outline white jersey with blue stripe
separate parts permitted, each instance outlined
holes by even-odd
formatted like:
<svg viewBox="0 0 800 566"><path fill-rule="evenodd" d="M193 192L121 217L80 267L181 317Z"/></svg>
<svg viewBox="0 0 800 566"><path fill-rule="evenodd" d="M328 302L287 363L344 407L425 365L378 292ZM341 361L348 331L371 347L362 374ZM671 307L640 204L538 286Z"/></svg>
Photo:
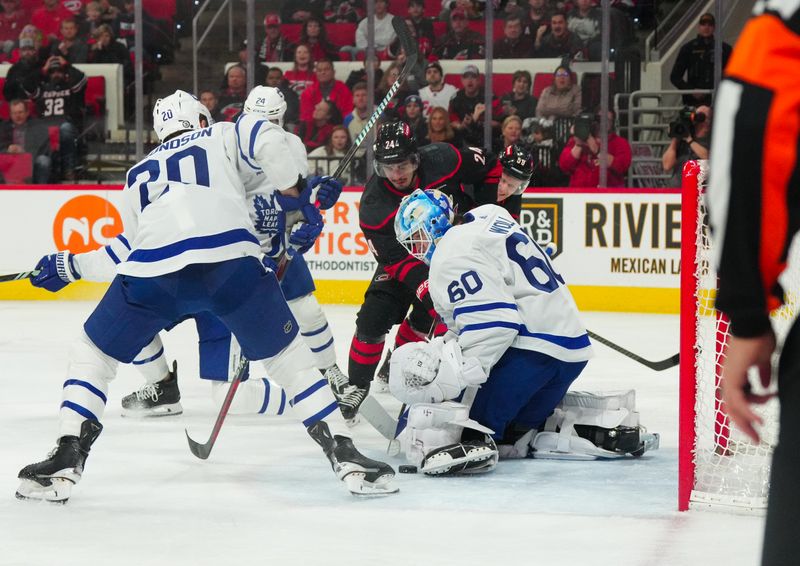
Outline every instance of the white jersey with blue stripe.
<svg viewBox="0 0 800 566"><path fill-rule="evenodd" d="M465 216L466 223L452 227L438 243L431 262L429 284L436 310L450 329L456 333L464 355L478 358L488 373L509 347L537 351L567 362L587 361L593 354L588 336L570 292L542 249L532 241L506 210L496 205L484 205L473 210Z"/></svg>
<svg viewBox="0 0 800 566"><path fill-rule="evenodd" d="M126 184L123 191L124 203L122 212L126 239L130 246L130 255L117 266L117 273L141 277L152 277L177 271L190 264L218 262L244 256L258 256L260 251L247 211L244 185L240 176L240 158L233 126L224 122L210 127L185 133L159 145L143 160L128 171Z"/></svg>

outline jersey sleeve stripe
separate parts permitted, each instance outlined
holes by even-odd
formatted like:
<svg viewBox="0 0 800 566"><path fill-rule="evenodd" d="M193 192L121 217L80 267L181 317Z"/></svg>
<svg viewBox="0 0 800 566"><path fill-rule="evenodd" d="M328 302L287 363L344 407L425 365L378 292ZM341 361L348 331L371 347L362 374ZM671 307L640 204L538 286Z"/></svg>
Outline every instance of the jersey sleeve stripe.
<svg viewBox="0 0 800 566"><path fill-rule="evenodd" d="M472 331L478 331L493 328L507 328L519 331L520 326L519 323L504 321L493 321L491 322L479 323L467 325L460 329L461 334Z"/></svg>
<svg viewBox="0 0 800 566"><path fill-rule="evenodd" d="M104 247L104 248L106 252L114 263L117 264L121 263L121 261L113 251L110 246L111 245L109 245Z"/></svg>
<svg viewBox="0 0 800 566"><path fill-rule="evenodd" d="M255 160L255 145L257 138L259 132L264 122L263 120L259 120L251 130L249 147L248 149L250 158Z"/></svg>
<svg viewBox="0 0 800 566"><path fill-rule="evenodd" d="M234 127L237 140L237 147L238 145L240 155L244 162L253 169L257 171L261 171L261 168L257 166L252 164L244 153L242 149L241 136L240 131L240 127L241 119L236 121L235 128Z"/></svg>
<svg viewBox="0 0 800 566"><path fill-rule="evenodd" d="M458 317L459 315L474 312L487 311L501 309L505 309L518 310L517 305L513 303L496 302L492 303L488 303L480 305L476 305L454 308L453 315L454 319Z"/></svg>
<svg viewBox="0 0 800 566"><path fill-rule="evenodd" d="M199 250L217 248L242 242L250 242L258 245L258 241L247 229L236 229L209 236L202 236L185 239L160 248L150 249L138 249L132 252L127 262L151 263L156 262L177 256L189 250Z"/></svg>
<svg viewBox="0 0 800 566"><path fill-rule="evenodd" d="M542 333L534 333L527 330L523 324L520 329L520 335L527 337L539 339L549 342L569 350L577 350L589 347L591 344L587 333L577 337L571 337Z"/></svg>
<svg viewBox="0 0 800 566"><path fill-rule="evenodd" d="M115 237L129 250L131 250L131 246L130 244L123 234L120 234Z"/></svg>

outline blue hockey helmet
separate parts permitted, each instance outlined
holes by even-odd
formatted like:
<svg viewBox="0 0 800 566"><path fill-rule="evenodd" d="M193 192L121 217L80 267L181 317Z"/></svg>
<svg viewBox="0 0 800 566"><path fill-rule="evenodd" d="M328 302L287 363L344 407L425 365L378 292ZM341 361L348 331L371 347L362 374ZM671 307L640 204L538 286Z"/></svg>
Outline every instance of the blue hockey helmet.
<svg viewBox="0 0 800 566"><path fill-rule="evenodd" d="M450 197L438 190L433 189L425 190L417 189L402 199L395 218L395 228L396 238L411 255L429 265L437 243L452 226L454 215L453 205Z"/></svg>

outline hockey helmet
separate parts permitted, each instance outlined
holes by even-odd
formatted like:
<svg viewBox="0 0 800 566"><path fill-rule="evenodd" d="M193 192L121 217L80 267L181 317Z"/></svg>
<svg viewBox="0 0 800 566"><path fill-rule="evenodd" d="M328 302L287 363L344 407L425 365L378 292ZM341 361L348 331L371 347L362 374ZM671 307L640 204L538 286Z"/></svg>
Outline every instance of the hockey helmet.
<svg viewBox="0 0 800 566"><path fill-rule="evenodd" d="M452 226L454 215L453 205L450 197L438 190L434 189L425 190L417 189L402 199L395 218L395 228L396 238L410 254L429 265L437 243Z"/></svg>
<svg viewBox="0 0 800 566"><path fill-rule="evenodd" d="M381 165L395 164L410 160L415 168L418 162L417 144L409 125L404 121L395 119L383 124L380 129L373 147L374 151L376 172L379 176L386 177Z"/></svg>
<svg viewBox="0 0 800 566"><path fill-rule="evenodd" d="M273 121L282 127L284 114L287 108L287 104L283 94L278 88L266 86L256 86L250 92L244 104L243 109L245 113L258 115L270 121Z"/></svg>
<svg viewBox="0 0 800 566"><path fill-rule="evenodd" d="M153 108L153 122L155 131L160 141L164 141L171 136L179 132L198 129L200 125L197 99L193 95L181 90L176 90L173 94L157 100Z"/></svg>
<svg viewBox="0 0 800 566"><path fill-rule="evenodd" d="M198 100L196 100L197 104L197 111L201 119L205 119L207 126L212 126L215 122L210 112L206 106ZM200 123L201 128L203 123Z"/></svg>
<svg viewBox="0 0 800 566"><path fill-rule="evenodd" d="M533 161L530 152L522 146L515 144L511 144L505 149L499 159L502 169L503 175L510 177L522 183L515 183L516 188L512 194L522 194L527 187L533 174Z"/></svg>

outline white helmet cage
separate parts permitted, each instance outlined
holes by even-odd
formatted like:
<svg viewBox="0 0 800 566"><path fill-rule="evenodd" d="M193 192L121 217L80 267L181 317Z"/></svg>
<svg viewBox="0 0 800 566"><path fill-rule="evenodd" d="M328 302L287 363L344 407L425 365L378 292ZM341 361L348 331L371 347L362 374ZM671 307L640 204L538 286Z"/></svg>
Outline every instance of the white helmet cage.
<svg viewBox="0 0 800 566"><path fill-rule="evenodd" d="M279 126L283 127L283 117L287 108L287 104L283 94L278 88L266 86L256 86L250 92L244 104L243 109L245 113L258 115L270 121L276 122Z"/></svg>
<svg viewBox="0 0 800 566"><path fill-rule="evenodd" d="M161 143L175 133L187 130L194 130L200 127L199 119L198 102L194 96L182 90L176 90L176 92L164 98L158 99L153 108L153 122L155 131Z"/></svg>

